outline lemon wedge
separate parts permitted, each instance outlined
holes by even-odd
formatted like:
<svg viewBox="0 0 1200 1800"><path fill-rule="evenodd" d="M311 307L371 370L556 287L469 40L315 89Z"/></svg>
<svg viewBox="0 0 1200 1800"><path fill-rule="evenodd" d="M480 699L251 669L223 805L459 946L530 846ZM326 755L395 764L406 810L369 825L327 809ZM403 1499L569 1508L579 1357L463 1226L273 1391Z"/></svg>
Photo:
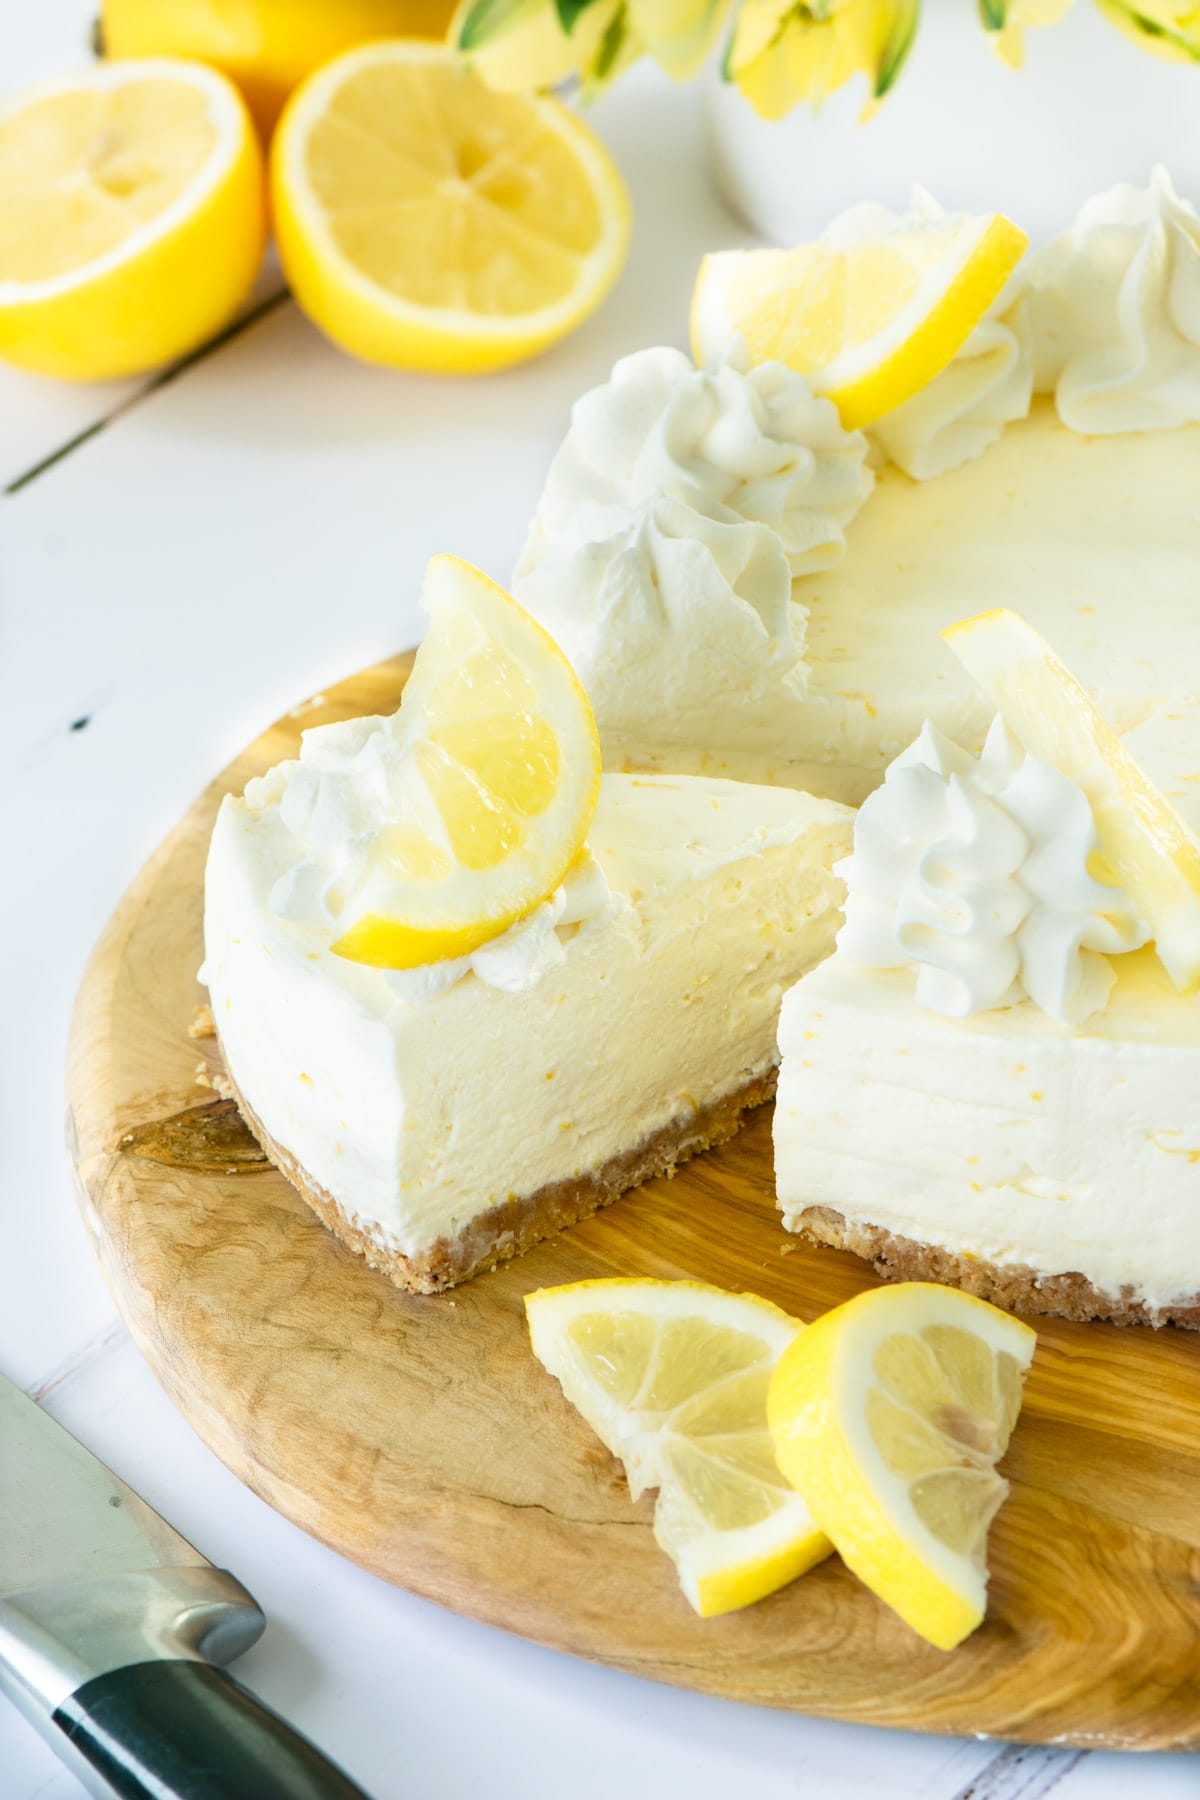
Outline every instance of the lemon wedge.
<svg viewBox="0 0 1200 1800"><path fill-rule="evenodd" d="M1200 990L1200 841L1132 758L1082 686L1055 655L1043 638L1019 614L1001 608L956 624L942 633L946 642L1029 752L1076 782L1091 804L1102 851L1114 882L1124 889L1154 938L1157 953L1176 988L1185 994Z"/></svg>
<svg viewBox="0 0 1200 1800"><path fill-rule="evenodd" d="M279 252L298 304L338 344L361 359L400 368L466 374L500 368L530 357L576 328L600 303L620 272L628 247L631 213L623 180L594 132L556 99L493 92L445 45L397 40L366 45L327 64L297 91L285 111L272 146L272 187Z"/></svg>
<svg viewBox="0 0 1200 1800"><path fill-rule="evenodd" d="M613 1279L586 1281L530 1293L525 1301L533 1351L611 1453L623 1461L633 1497L657 1488L654 1537L675 1564L684 1594L697 1613L705 1618L747 1606L795 1578L831 1552L829 1540L814 1527L804 1502L787 1484L776 1465L766 1418L767 1391L772 1369L803 1327L766 1300L697 1283Z"/></svg>
<svg viewBox="0 0 1200 1800"><path fill-rule="evenodd" d="M387 828L375 834L365 866L353 884L341 916L348 925L332 948L339 956L383 967L410 968L467 954L503 931L552 895L583 848L599 795L601 761L597 730L587 698L562 652L540 626L487 577L456 557L439 555L429 563L422 597L431 619L403 696L395 756L377 776L387 787L390 816Z"/></svg>
<svg viewBox="0 0 1200 1800"><path fill-rule="evenodd" d="M143 372L196 348L229 320L250 291L263 254L266 226L261 157L246 107L226 78L197 64L162 59L102 65L47 84L0 108L0 357L37 372L74 379L106 379Z"/></svg>
<svg viewBox="0 0 1200 1800"><path fill-rule="evenodd" d="M1008 1489L996 1470L1020 1410L1023 1377L1037 1341L1032 1329L974 1296L935 1284L909 1283L864 1292L811 1324L781 1358L769 1385L768 1416L779 1463L849 1567L917 1632L940 1649L950 1650L982 1621L986 1604L986 1541L990 1524Z"/></svg>
<svg viewBox="0 0 1200 1800"><path fill-rule="evenodd" d="M1028 244L1027 236L1004 215L992 214L947 220L843 245L824 239L789 250L769 249L715 253L702 260L690 309L692 345L697 364L716 360L741 343L754 364L775 359L806 376L814 390L834 402L846 430L865 427L911 398L948 365L1005 286Z"/></svg>

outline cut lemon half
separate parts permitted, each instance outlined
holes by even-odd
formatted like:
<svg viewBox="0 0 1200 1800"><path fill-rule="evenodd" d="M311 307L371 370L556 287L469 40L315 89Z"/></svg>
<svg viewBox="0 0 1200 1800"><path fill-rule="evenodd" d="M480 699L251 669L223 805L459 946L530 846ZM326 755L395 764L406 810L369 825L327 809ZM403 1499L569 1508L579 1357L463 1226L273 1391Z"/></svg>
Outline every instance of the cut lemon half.
<svg viewBox="0 0 1200 1800"><path fill-rule="evenodd" d="M1019 614L1000 608L949 627L942 636L1029 752L1076 782L1090 801L1103 855L1114 883L1124 889L1155 941L1157 953L1177 989L1185 994L1200 990L1200 841L1134 760L1084 689L1042 638Z"/></svg>
<svg viewBox="0 0 1200 1800"><path fill-rule="evenodd" d="M915 1630L938 1648L950 1650L981 1622L986 1608L986 1543L989 1526L1008 1489L994 1467L1006 1448L1020 1408L1023 1378L1037 1341L1033 1329L960 1290L912 1282L868 1291L821 1317L785 1352L771 1380L767 1410L778 1462L849 1567Z"/></svg>
<svg viewBox="0 0 1200 1800"><path fill-rule="evenodd" d="M0 357L40 373L76 379L104 379L140 373L192 350L226 324L250 291L263 254L266 226L261 157L245 104L226 78L197 64L162 59L102 65L45 85L0 108Z"/></svg>
<svg viewBox="0 0 1200 1800"><path fill-rule="evenodd" d="M601 303L623 265L629 241L630 209L622 178L594 132L556 99L493 92L445 45L396 40L364 46L331 62L302 85L286 109L272 146L272 188L280 256L299 305L334 341L359 358L399 368L467 374L500 368L528 358L574 329Z"/></svg>
<svg viewBox="0 0 1200 1800"><path fill-rule="evenodd" d="M582 851L598 800L601 767L599 742L590 705L567 660L549 635L493 582L457 557L438 556L429 565L422 599L431 617L396 717L394 740L383 752L370 746L371 766L361 771L362 786L386 812L386 822L372 831L343 905L344 930L332 950L351 960L400 969L462 957L495 937L552 895Z"/></svg>
<svg viewBox="0 0 1200 1800"><path fill-rule="evenodd" d="M831 1546L776 1465L765 1413L771 1370L803 1327L766 1300L696 1283L614 1279L581 1282L529 1294L525 1303L534 1353L612 1454L624 1463L632 1496L657 1488L654 1537L675 1564L684 1594L698 1614L708 1617L746 1606L783 1586L830 1553Z"/></svg>
<svg viewBox="0 0 1200 1800"><path fill-rule="evenodd" d="M824 239L789 250L730 251L709 255L702 261L693 296L690 327L697 364L717 360L742 345L752 362L780 361L807 377L814 391L834 401L846 430L865 427L910 399L947 366L1003 289L1027 246L1027 235L1001 214L963 217L891 232L876 239L841 244Z"/></svg>

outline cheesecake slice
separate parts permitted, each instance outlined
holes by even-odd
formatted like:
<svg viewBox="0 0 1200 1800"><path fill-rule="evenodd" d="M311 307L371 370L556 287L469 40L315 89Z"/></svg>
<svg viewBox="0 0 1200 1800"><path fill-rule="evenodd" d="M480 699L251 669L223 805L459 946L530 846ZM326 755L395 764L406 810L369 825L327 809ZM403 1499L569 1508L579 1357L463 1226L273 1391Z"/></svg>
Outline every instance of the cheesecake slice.
<svg viewBox="0 0 1200 1800"><path fill-rule="evenodd" d="M1200 1057L1200 836L1153 782L1156 744L1144 730L1122 744L1047 644L1013 613L991 612L946 634L999 713L978 757L927 725L855 817L853 855L838 867L848 890L835 954L784 997L779 1034L782 1063L774 1122L777 1196L786 1229L867 1257L883 1275L948 1281L1019 1312L1200 1327L1200 1143L1194 1098Z"/></svg>
<svg viewBox="0 0 1200 1800"><path fill-rule="evenodd" d="M958 1021L919 1006L911 972L858 968L838 954L785 996L780 1027L782 1064L775 1115L777 1193L785 1228L819 1242L855 1251L891 1278L949 1281L1018 1313L1200 1327L1200 1134L1194 1097L1200 1056L1200 1001L1177 996L1150 949L1118 959L1118 977L1105 1008L1085 1025L1068 1031L1029 1000Z"/></svg>
<svg viewBox="0 0 1200 1800"><path fill-rule="evenodd" d="M227 1069L246 1119L275 1162L340 1240L407 1289L437 1292L513 1255L736 1131L742 1113L774 1091L780 995L833 948L843 887L831 867L849 849L852 814L834 801L714 779L605 776L585 855L548 903L469 956L407 970L370 967L333 953L338 927L320 921L303 902L309 847L289 792L306 779L305 817L322 808L311 792L312 771L346 753L346 726L307 732L302 755L222 804L206 875L206 980Z"/></svg>

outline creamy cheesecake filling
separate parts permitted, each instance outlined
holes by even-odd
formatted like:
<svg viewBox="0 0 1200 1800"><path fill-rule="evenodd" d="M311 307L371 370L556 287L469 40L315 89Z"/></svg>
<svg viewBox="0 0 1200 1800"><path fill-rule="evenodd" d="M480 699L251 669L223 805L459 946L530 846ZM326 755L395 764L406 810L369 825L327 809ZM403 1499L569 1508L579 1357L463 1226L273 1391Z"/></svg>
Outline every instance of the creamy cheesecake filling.
<svg viewBox="0 0 1200 1800"><path fill-rule="evenodd" d="M594 627L581 590L559 592L545 622L562 637L592 696L610 697L598 709L607 765L786 784L857 804L878 785L888 764L916 738L927 718L948 736L975 748L982 743L991 715L978 693L937 636L967 614L1015 606L1049 640L1122 731L1169 714L1171 756L1200 770L1200 634L1194 629L1192 597L1200 588L1200 426L1089 439L1064 429L1049 399L1041 399L981 457L928 482L915 482L891 465L880 472L874 494L848 530L848 554L837 566L795 581L791 598L804 617L804 699L792 692L765 652L757 661L739 659L737 683L724 679L726 712L744 689L753 699L741 731L703 703L722 676L720 621L677 629L671 612L635 615L639 644L650 634L655 667L673 666L672 701L680 725L629 661L634 622ZM703 656L700 703L690 704L688 648Z"/></svg>
<svg viewBox="0 0 1200 1800"><path fill-rule="evenodd" d="M775 1114L777 1189L785 1227L796 1230L807 1208L823 1206L911 1241L1006 1269L1031 1269L1041 1276L1080 1273L1106 1296L1141 1300L1152 1314L1191 1301L1200 1293L1200 1131L1196 1111L1196 1072L1200 1043L1200 999L1179 999L1150 950L1117 961L1118 978L1106 1009L1071 1032L1029 1003L949 1021L918 1006L912 973L863 970L836 955L784 997L780 1028L781 1068Z"/></svg>
<svg viewBox="0 0 1200 1800"><path fill-rule="evenodd" d="M983 456L931 482L917 484L892 467L882 472L870 504L851 528L849 554L840 566L795 584L807 612L808 708L794 754L812 789L856 804L879 783L888 764L917 737L926 719L963 745L980 746L990 719L988 706L938 637L948 626L969 615L1003 607L1015 608L1048 639L1119 730L1128 731L1160 713L1169 713L1173 754L1200 771L1200 635L1193 624L1194 598L1200 586L1200 427L1088 439L1064 429L1048 400L1041 400Z"/></svg>
<svg viewBox="0 0 1200 1800"><path fill-rule="evenodd" d="M606 776L588 844L614 902L608 917L562 933L563 956L520 992L499 991L469 974L432 998L404 999L385 972L331 955L334 927L298 924L271 911L270 898L283 873L305 853L273 807L226 800L215 829L206 877L206 975L221 1043L238 1089L267 1132L361 1229L409 1256L465 1230L482 1211L561 1181L585 1177L669 1125L750 1084L776 1063L775 1029L781 994L832 947L842 890L831 865L849 846L850 818L841 808L784 790L735 788L722 782Z"/></svg>

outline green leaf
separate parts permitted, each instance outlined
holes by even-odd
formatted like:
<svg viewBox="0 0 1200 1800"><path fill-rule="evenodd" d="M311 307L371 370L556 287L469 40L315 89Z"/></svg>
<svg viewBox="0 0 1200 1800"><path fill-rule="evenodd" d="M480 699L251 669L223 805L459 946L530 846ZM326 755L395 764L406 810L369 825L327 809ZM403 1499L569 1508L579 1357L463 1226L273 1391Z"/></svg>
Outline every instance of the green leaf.
<svg viewBox="0 0 1200 1800"><path fill-rule="evenodd" d="M555 8L562 29L565 35L570 36L580 16L596 0L554 0Z"/></svg>
<svg viewBox="0 0 1200 1800"><path fill-rule="evenodd" d="M612 69L620 53L626 32L625 10L623 6L610 23L602 39L594 60L591 72L592 80L598 84L604 81Z"/></svg>
<svg viewBox="0 0 1200 1800"><path fill-rule="evenodd" d="M979 0L979 10L984 29L990 32L998 32L1005 28L1008 10L1008 0Z"/></svg>
<svg viewBox="0 0 1200 1800"><path fill-rule="evenodd" d="M875 98L882 98L890 89L901 72L914 42L919 18L920 0L896 0L892 25L881 55L874 87ZM989 0L980 0L985 7ZM1002 6L1005 0L998 0Z"/></svg>
<svg viewBox="0 0 1200 1800"><path fill-rule="evenodd" d="M516 16L528 6L528 0L474 0L463 20L458 32L457 47L465 52L478 48L515 21Z"/></svg>
<svg viewBox="0 0 1200 1800"><path fill-rule="evenodd" d="M1193 36L1187 26L1197 18L1195 13L1188 15L1175 25L1148 16L1122 0L1106 0L1100 8L1119 24L1123 21L1128 35L1139 34L1145 38L1156 42L1162 51L1173 51L1176 57L1200 62L1200 32Z"/></svg>

